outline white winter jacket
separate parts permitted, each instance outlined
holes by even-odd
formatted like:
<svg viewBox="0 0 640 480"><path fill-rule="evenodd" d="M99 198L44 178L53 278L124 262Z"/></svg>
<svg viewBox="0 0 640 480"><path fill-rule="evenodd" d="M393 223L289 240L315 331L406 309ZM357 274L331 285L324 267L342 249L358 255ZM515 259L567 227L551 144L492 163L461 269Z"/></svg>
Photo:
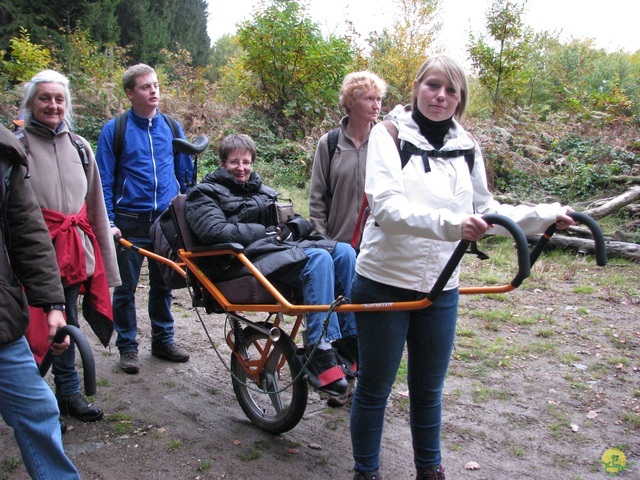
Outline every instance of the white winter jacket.
<svg viewBox="0 0 640 480"><path fill-rule="evenodd" d="M526 234L543 231L556 220L560 204L542 204L534 207L502 205L495 201L488 189L484 162L479 147L455 119L453 126L446 135L441 150L453 150L475 148L475 162L471 175L464 156L453 158L429 158L430 172L426 172L421 155L413 155L403 170L396 144L384 125L376 125L370 134L367 158L365 191L371 210L364 230L360 253L357 258L356 273L383 284L428 293L461 239L461 222L473 212L481 214L496 213L510 218L520 225ZM424 151L434 149L421 134L409 111L400 105L384 118L396 124L400 141L408 141ZM444 290L451 290L459 285L459 269L456 269ZM487 233L506 234L504 229L497 227Z"/></svg>

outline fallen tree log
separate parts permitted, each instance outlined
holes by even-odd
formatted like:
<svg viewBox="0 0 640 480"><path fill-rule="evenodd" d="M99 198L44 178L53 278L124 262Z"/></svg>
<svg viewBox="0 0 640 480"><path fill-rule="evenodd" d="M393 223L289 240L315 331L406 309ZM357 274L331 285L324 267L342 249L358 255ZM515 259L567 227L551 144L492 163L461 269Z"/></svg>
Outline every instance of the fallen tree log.
<svg viewBox="0 0 640 480"><path fill-rule="evenodd" d="M633 186L624 193L616 197L597 207L586 210L582 212L590 216L595 220L597 220L607 216L623 207L632 203L640 199L640 186Z"/></svg>
<svg viewBox="0 0 640 480"><path fill-rule="evenodd" d="M569 237L556 234L550 238L546 248L562 248L574 250L580 253L589 254L593 254L595 250L593 241L588 239ZM606 241L606 249L608 257L616 257L625 258L633 261L640 262L640 245L632 243L612 241ZM536 244L541 235L531 235L527 237L529 244Z"/></svg>

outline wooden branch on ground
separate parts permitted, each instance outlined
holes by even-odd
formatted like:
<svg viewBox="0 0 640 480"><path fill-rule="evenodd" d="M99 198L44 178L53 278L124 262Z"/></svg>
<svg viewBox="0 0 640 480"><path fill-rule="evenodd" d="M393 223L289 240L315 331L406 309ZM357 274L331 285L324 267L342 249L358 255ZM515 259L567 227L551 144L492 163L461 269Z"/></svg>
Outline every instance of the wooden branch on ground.
<svg viewBox="0 0 640 480"><path fill-rule="evenodd" d="M590 216L595 220L600 219L640 199L640 185L632 187L624 193L595 208L589 209L583 212L584 213Z"/></svg>
<svg viewBox="0 0 640 480"><path fill-rule="evenodd" d="M605 179L606 182L612 182L620 184L640 184L640 177L636 176L626 175L617 175L615 176L611 176Z"/></svg>
<svg viewBox="0 0 640 480"><path fill-rule="evenodd" d="M574 250L580 253L593 254L595 249L593 240L569 237L556 234L550 238L547 248L555 248L559 247ZM607 241L606 244L607 255L610 257L620 257L629 259L633 261L640 262L640 245L632 243L612 241ZM539 239L541 235L531 235L526 238L530 244L535 244Z"/></svg>

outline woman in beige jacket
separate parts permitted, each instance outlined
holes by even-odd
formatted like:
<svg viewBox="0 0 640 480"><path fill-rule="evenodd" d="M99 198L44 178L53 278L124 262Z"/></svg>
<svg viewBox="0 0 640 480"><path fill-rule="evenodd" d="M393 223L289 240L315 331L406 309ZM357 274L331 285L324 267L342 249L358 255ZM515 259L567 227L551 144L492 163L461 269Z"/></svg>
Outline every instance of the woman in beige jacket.
<svg viewBox="0 0 640 480"><path fill-rule="evenodd" d="M16 133L27 149L31 182L55 247L65 294L65 304L51 306L66 311L67 324L78 326L77 304L79 295L83 295L83 314L104 345L108 345L113 328L109 288L120 284L120 278L98 170L89 142L72 132L72 106L68 79L57 71L45 70L35 75L25 86L21 110L25 127ZM103 411L86 400L79 390L79 377L75 368L75 352L73 346L62 355L55 357L52 368L60 412L71 415L82 421L96 421L103 417ZM33 311L28 336L37 359L43 352L38 345L40 312Z"/></svg>

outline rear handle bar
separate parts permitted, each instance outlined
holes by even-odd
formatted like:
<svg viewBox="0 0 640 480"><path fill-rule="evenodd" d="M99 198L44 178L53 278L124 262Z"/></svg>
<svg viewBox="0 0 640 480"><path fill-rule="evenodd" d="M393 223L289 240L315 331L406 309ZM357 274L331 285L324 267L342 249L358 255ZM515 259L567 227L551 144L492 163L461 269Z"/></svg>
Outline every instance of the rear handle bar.
<svg viewBox="0 0 640 480"><path fill-rule="evenodd" d="M596 263L599 266L605 266L607 262L606 242L603 234L598 224L593 218L586 214L579 212L569 212L566 214L577 222L585 225L591 232L594 238L594 243ZM543 234L533 248L530 255L530 264L533 265L537 260L542 252L557 229L555 222Z"/></svg>
<svg viewBox="0 0 640 480"><path fill-rule="evenodd" d="M66 325L58 329L54 337L53 343L61 343L68 334L73 339L79 351L82 361L83 366L84 388L86 396L90 396L95 395L96 391L95 363L91 348L86 338L78 328L72 325ZM48 371L53 361L53 353L49 349L42 360L38 367L41 376L44 377Z"/></svg>

